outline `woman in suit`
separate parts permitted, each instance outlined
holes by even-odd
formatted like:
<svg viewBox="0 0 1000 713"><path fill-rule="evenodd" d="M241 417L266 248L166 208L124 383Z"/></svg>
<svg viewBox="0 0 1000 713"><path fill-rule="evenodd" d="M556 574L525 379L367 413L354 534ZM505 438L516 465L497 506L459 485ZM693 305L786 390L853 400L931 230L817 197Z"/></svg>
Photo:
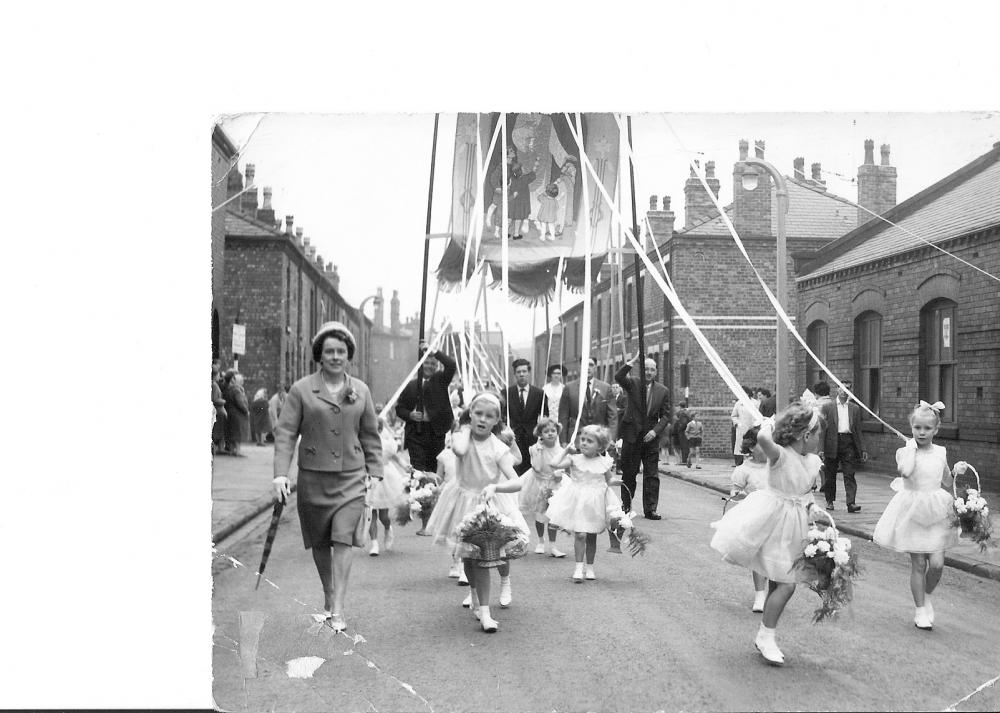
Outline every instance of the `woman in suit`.
<svg viewBox="0 0 1000 713"><path fill-rule="evenodd" d="M366 476L382 478L381 445L373 399L367 385L347 374L347 367L355 353L355 339L340 322L327 322L312 341L313 358L321 366L318 371L294 383L287 394L275 432L274 485L276 495L284 501L290 494L289 470L296 440L301 436L298 453L298 492L297 505L304 545L312 554L324 591L324 616L335 631L345 630L344 603L352 558L352 547L362 547L364 533L361 523L365 506Z"/></svg>

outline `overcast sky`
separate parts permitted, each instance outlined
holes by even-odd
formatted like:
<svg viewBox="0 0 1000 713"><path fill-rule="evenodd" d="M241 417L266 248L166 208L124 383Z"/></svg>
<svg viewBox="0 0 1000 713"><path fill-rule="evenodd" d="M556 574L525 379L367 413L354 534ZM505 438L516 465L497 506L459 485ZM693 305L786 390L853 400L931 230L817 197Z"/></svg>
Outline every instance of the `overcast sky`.
<svg viewBox="0 0 1000 713"><path fill-rule="evenodd" d="M237 146L244 146L240 167L256 164L256 185L273 187L273 205L279 218L291 214L325 259L339 266L342 293L355 306L381 286L387 299L399 289L403 317L419 311L423 235L425 228L433 120L433 114L300 114L268 113L226 117L219 121ZM794 157L804 156L807 176L813 162L821 163L828 190L851 200L858 198L854 178L863 159L863 141L874 138L876 163L881 143L891 144L891 164L897 168L899 202L989 150L1000 137L1000 112L957 113L783 113L633 114L633 136L639 211L647 208L649 195L672 196L677 228L683 227L683 187L690 157L716 161L724 205L732 198L732 168L741 138L766 141L765 158L790 175ZM455 119L455 113L441 115L431 232L442 232L448 229ZM512 304L504 319L498 290L489 293L491 322L502 321L513 345L530 343L531 333L543 330L544 314ZM431 244L427 315L429 321L436 293L434 271L445 242L437 239ZM437 320L454 309L455 298L443 292L439 299ZM566 293L564 309L580 299Z"/></svg>

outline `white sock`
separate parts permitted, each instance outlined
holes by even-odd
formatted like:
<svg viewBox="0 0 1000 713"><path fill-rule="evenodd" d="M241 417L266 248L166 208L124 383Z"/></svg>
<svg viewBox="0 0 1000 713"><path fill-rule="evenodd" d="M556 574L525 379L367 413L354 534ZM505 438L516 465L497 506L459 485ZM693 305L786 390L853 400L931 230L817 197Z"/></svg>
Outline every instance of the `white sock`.
<svg viewBox="0 0 1000 713"><path fill-rule="evenodd" d="M502 576L500 577L500 581L501 585L509 585L510 583L510 577L509 575L507 576Z"/></svg>
<svg viewBox="0 0 1000 713"><path fill-rule="evenodd" d="M757 636L762 639L765 640L769 639L773 640L776 632L776 628L770 628L766 627L762 622L758 631Z"/></svg>
<svg viewBox="0 0 1000 713"><path fill-rule="evenodd" d="M925 607L921 606L917 606L919 607L915 607L915 616L922 616L926 614L926 612Z"/></svg>

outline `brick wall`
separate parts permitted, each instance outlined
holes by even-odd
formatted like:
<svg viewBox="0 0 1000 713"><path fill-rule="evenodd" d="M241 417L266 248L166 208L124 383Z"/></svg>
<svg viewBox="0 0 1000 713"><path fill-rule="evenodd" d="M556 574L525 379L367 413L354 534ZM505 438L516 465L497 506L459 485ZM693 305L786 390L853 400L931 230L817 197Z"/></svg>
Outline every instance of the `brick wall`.
<svg viewBox="0 0 1000 713"><path fill-rule="evenodd" d="M377 330L372 332L372 376L370 384L374 398L383 403L389 399L407 376L417 360L418 340L416 330L394 333L388 330Z"/></svg>
<svg viewBox="0 0 1000 713"><path fill-rule="evenodd" d="M956 400L957 433L940 432L935 441L948 449L949 462L964 460L974 464L994 487L1000 486L1000 472L993 466L1000 461L1000 293L994 280L929 247L836 274L812 279L797 286L802 334L816 318L828 322L827 364L839 378L855 378L854 320L862 311L873 310L882 314L882 340L880 416L909 436L908 413L926 393L921 377L920 309L935 297L946 297L957 302L955 337L958 354ZM1000 229L996 229L942 244L947 250L993 274L1000 274ZM896 436L875 429L864 432L872 469L894 470L894 451L902 444ZM805 353L797 348L796 375L804 381Z"/></svg>

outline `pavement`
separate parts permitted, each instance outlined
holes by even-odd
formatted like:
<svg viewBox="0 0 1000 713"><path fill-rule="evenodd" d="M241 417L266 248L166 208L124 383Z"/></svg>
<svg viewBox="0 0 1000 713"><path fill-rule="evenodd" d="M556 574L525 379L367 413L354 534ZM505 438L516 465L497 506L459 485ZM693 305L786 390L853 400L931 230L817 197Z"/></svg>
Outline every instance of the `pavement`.
<svg viewBox="0 0 1000 713"><path fill-rule="evenodd" d="M214 543L218 543L271 507L274 501L271 488L273 457L273 443L263 446L244 444L241 457L222 455L216 457L213 464L212 493L212 535ZM840 530L845 534L870 540L876 523L893 494L889 486L893 476L875 472L857 472L858 503L863 509L857 513L847 513L845 502L838 501L833 515ZM699 469L660 462L660 474L689 482L728 496L733 462L728 459L704 458ZM1000 582L1000 548L992 548L984 552L964 538L959 545L947 551L944 563L948 566L988 579ZM1000 508L1000 494L984 492L984 496L995 508ZM289 476L295 483L297 473L294 459ZM843 498L842 479L838 485L838 497ZM719 512L721 516L723 503L720 495ZM664 487L661 498L669 491Z"/></svg>

